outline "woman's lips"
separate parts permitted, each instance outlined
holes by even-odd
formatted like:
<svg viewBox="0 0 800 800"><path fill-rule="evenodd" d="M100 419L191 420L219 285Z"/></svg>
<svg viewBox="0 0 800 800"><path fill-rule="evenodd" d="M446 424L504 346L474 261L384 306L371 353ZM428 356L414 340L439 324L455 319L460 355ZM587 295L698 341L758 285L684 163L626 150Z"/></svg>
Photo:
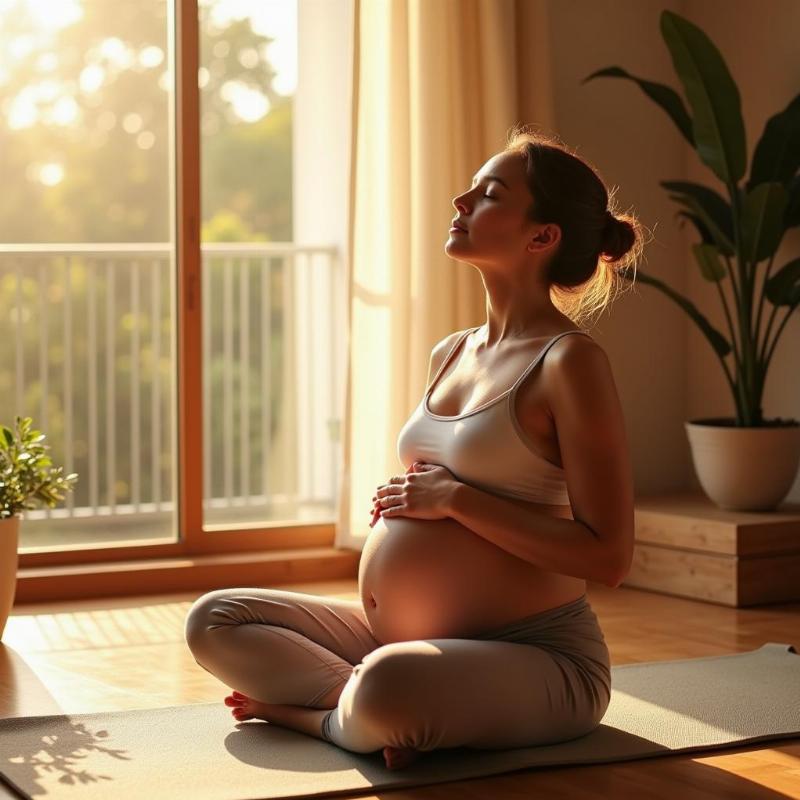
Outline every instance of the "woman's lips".
<svg viewBox="0 0 800 800"><path fill-rule="evenodd" d="M450 231L451 232L467 233L466 232L466 231L462 229L455 226L451 226Z"/></svg>

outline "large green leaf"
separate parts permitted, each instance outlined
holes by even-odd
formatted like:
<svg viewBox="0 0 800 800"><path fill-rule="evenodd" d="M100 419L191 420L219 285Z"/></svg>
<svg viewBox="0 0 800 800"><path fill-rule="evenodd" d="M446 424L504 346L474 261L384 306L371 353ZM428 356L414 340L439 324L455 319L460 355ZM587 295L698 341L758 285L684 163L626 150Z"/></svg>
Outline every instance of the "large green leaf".
<svg viewBox="0 0 800 800"><path fill-rule="evenodd" d="M673 12L664 9L660 21L662 35L670 51L675 69L681 81L693 115L693 136L699 157L723 182L730 184L738 182L746 171L746 142L739 90L730 73L719 50L702 30L688 20Z"/></svg>
<svg viewBox="0 0 800 800"><path fill-rule="evenodd" d="M703 222L700 217L687 211L678 211L675 216L689 219L694 225L700 236L703 243L709 244L713 244L714 240L708 228ZM682 223L679 227L682 229L686 226Z"/></svg>
<svg viewBox="0 0 800 800"><path fill-rule="evenodd" d="M718 282L724 279L727 275L727 270L725 266L721 261L719 249L713 244L698 243L692 245L692 250L701 272L702 276L709 282Z"/></svg>
<svg viewBox="0 0 800 800"><path fill-rule="evenodd" d="M784 216L784 228L788 229L792 227L800 226L800 175L795 175L788 186L788 200Z"/></svg>
<svg viewBox="0 0 800 800"><path fill-rule="evenodd" d="M718 193L709 187L689 181L661 181L660 185L669 191L677 192L686 197L677 200L692 209L698 209L697 213L704 223L722 252L728 255L733 255L733 230L732 211L728 202Z"/></svg>
<svg viewBox="0 0 800 800"><path fill-rule="evenodd" d="M712 214L705 203L698 199L698 192L692 191L684 194L671 194L669 198L685 206L696 216L700 218L710 234L712 242L718 246L720 252L731 257L735 252L730 230L730 211L727 216L719 214L719 210L712 209ZM677 186L687 182L662 182L662 186L668 184Z"/></svg>
<svg viewBox="0 0 800 800"><path fill-rule="evenodd" d="M774 254L784 233L784 215L788 197L785 189L780 182L758 183L746 196L741 215L742 233L741 251L744 259L752 263L756 263Z"/></svg>
<svg viewBox="0 0 800 800"><path fill-rule="evenodd" d="M786 305L793 306L800 304L800 258L796 258L785 265L773 276L767 280L764 286L764 293L773 305L778 306Z"/></svg>
<svg viewBox="0 0 800 800"><path fill-rule="evenodd" d="M790 182L800 166L800 93L782 111L772 116L767 122L763 133L755 148L751 168L751 174L746 186L748 193L756 184L778 181L785 185Z"/></svg>
<svg viewBox="0 0 800 800"><path fill-rule="evenodd" d="M657 103L671 118L688 142L694 147L695 145L692 130L692 121L679 94L669 86L633 76L623 68L617 66L613 66L596 71L585 78L581 83L585 83L597 77L615 77L628 79L638 84L645 94Z"/></svg>
<svg viewBox="0 0 800 800"><path fill-rule="evenodd" d="M711 324L692 302L658 279L644 273L637 268L634 279L659 289L682 308L697 325L707 338L715 351L720 357L724 357L731 352L731 346L726 337L715 328ZM625 280L634 281L632 267L627 267L620 270L619 273Z"/></svg>
<svg viewBox="0 0 800 800"><path fill-rule="evenodd" d="M694 197L687 195L670 195L670 199L682 204L687 208L694 212L694 215L701 218L709 231L711 235L712 242L717 245L721 252L727 256L732 256L735 252L734 246L730 239L715 225L713 221Z"/></svg>

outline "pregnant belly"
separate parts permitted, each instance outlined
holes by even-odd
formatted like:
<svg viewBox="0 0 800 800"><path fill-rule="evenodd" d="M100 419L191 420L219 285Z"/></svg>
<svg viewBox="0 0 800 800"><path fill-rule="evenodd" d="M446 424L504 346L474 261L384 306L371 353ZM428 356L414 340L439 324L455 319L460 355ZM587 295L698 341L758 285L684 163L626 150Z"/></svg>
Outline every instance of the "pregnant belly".
<svg viewBox="0 0 800 800"><path fill-rule="evenodd" d="M537 603L537 585L547 574L484 539L453 519L425 520L407 517L380 518L367 539L360 559L358 580L360 599L374 635L381 643L427 638L456 638L473 636L533 612L528 610Z"/></svg>

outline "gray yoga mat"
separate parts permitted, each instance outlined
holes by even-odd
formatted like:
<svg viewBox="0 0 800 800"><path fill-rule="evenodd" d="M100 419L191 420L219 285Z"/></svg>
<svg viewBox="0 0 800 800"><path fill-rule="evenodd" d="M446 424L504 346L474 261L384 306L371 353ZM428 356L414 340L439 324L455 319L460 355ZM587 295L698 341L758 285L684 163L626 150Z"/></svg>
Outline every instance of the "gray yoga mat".
<svg viewBox="0 0 800 800"><path fill-rule="evenodd" d="M311 797L445 782L538 767L623 761L800 736L800 658L792 645L770 642L753 651L712 657L631 664L612 667L612 699L599 728L584 737L555 745L495 751L454 748L429 752L403 771L387 770L381 753L353 754L324 741L261 721L235 722L223 702L103 713L0 719L0 773L7 784L26 798L80 798L84 800L139 800L149 798L228 800Z"/></svg>

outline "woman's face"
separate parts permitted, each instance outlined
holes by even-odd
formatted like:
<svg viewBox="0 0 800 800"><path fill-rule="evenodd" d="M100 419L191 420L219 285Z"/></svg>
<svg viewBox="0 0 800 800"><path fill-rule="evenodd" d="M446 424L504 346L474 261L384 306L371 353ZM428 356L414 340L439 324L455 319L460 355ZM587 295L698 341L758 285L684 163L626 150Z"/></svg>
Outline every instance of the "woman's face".
<svg viewBox="0 0 800 800"><path fill-rule="evenodd" d="M524 161L518 153L501 152L488 160L474 177L472 188L453 199L453 205L458 213L454 219L467 230L463 231L451 229L444 250L454 258L475 264L517 263L526 261L530 256L528 244L538 236L538 247L546 249L557 243L560 230L553 224L544 225L530 221L525 214L533 200L525 180Z"/></svg>

